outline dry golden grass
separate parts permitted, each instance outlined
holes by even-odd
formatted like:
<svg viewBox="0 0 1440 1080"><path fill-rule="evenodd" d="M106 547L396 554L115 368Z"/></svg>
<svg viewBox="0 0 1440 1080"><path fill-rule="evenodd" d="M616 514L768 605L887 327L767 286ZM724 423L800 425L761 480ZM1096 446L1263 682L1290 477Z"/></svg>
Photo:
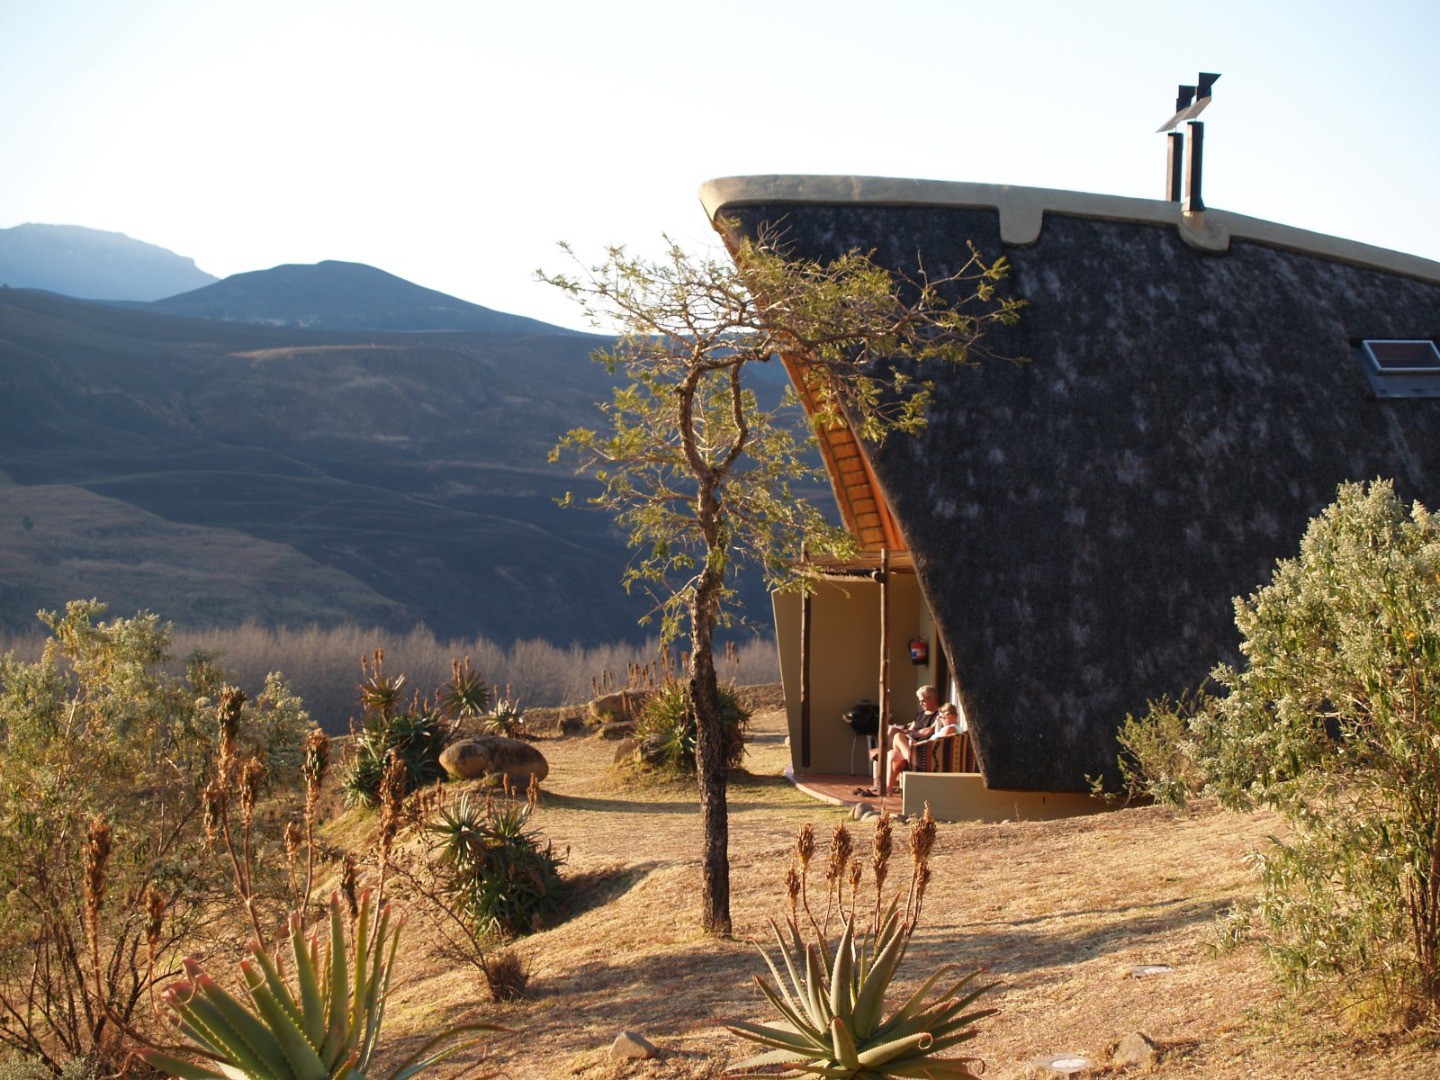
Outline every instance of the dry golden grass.
<svg viewBox="0 0 1440 1080"><path fill-rule="evenodd" d="M1150 806L1060 822L940 825L925 916L902 975L907 990L941 963L986 967L1000 984L988 1003L999 1008L972 1047L995 1078L1053 1075L1031 1067L1031 1059L1078 1051L1098 1064L1088 1075L1121 1075L1107 1065L1107 1048L1132 1031L1143 1031L1163 1052L1153 1075L1227 1078L1317 1076L1438 1076L1434 1043L1414 1037L1357 1041L1321 1011L1302 1012L1284 999L1255 945L1218 951L1218 921L1233 904L1251 899L1257 886L1243 858L1280 825L1274 817L1209 811L1188 817ZM468 1016L504 1023L516 1033L488 1040L487 1062L512 1077L709 1077L749 1051L717 1024L717 1018L769 1019L751 978L764 969L751 942L782 909L783 879L799 826L812 822L823 845L843 813L803 796L784 781L783 715L757 716L748 772L730 788L733 940L709 940L698 931L699 822L696 804L684 787L647 788L613 778L613 744L593 739L547 739L538 743L552 766L534 822L564 852L576 893L566 920L517 944L531 974L528 1000L503 1006L490 1005L479 972L437 957L423 913L416 910L401 946L404 956L386 1025L394 1054L444 1023ZM609 1045L625 1029L642 1033L662 1050L657 1060L611 1063ZM1169 964L1170 973L1136 979L1130 969L1139 964ZM869 848L871 826L851 824L857 846ZM890 880L907 877L907 866L896 865Z"/></svg>

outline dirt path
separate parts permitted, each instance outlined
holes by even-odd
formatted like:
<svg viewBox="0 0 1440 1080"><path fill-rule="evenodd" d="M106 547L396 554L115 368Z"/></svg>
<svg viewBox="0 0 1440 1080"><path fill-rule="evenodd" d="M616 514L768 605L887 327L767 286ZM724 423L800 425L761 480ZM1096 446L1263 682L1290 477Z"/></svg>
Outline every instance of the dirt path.
<svg viewBox="0 0 1440 1080"><path fill-rule="evenodd" d="M1272 978L1253 945L1219 952L1219 922L1233 904L1253 896L1256 885L1243 857L1278 826L1273 818L1212 812L1189 817L1146 807L1062 822L940 826L927 916L904 969L903 988L911 988L940 963L987 967L1002 986L991 996L1000 1013L984 1022L974 1050L999 1080L1033 1074L1030 1060L1075 1052L1103 1062L1106 1047L1136 1029L1160 1043L1164 1054L1156 1075L1220 1077L1409 1076L1432 1065L1414 1052L1330 1041L1288 1021ZM799 826L810 821L823 845L844 814L801 795L784 780L783 714L758 714L747 770L730 788L733 940L711 940L698 933L699 821L697 805L685 788L628 788L612 774L613 745L591 737L539 741L552 767L534 822L567 857L566 874L579 884L569 919L518 944L531 969L531 999L503 1007L488 1005L476 973L434 956L421 925L408 933L405 969L387 1023L393 1036L424 1031L472 1011L518 1031L492 1042L488 1059L512 1077L711 1077L749 1051L715 1023L717 1018L769 1019L751 979L764 968L750 942L783 907L783 881ZM610 1043L624 1029L642 1033L663 1050L659 1060L616 1064L609 1060ZM1134 966L1159 964L1172 970L1145 979L1131 976ZM857 845L869 849L871 826L851 825Z"/></svg>

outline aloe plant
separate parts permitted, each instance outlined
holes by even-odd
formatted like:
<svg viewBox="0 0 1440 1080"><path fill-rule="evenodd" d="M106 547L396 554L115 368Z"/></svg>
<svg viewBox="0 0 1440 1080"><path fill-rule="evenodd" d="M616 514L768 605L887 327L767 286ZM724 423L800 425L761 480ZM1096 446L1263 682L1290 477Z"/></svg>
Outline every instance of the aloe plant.
<svg viewBox="0 0 1440 1080"><path fill-rule="evenodd" d="M558 910L565 888L558 872L563 862L537 832L526 830L535 804L530 799L472 800L466 792L451 806L442 807L426 831L434 837L434 851L446 892L468 926L480 935L502 937L527 934L541 927Z"/></svg>
<svg viewBox="0 0 1440 1080"><path fill-rule="evenodd" d="M940 1056L977 1035L974 1023L996 1010L967 1011L989 985L966 990L979 973L969 973L946 987L927 1003L926 998L955 967L944 964L889 1019L882 1019L886 993L902 959L907 936L898 913L892 912L874 941L874 953L857 947L853 920L847 922L827 966L821 943L805 942L793 921L788 924L790 942L776 929L789 987L769 955L763 952L776 986L757 976L756 983L784 1020L783 1028L732 1020L727 1025L733 1033L770 1049L734 1065L730 1072L782 1067L790 1074L814 1073L828 1078L931 1077L967 1078L975 1076L967 1066L967 1059Z"/></svg>
<svg viewBox="0 0 1440 1080"><path fill-rule="evenodd" d="M955 965L940 966L889 1018L884 1016L888 990L900 967L919 919L935 825L927 809L912 833L913 883L902 911L898 896L886 907L879 903L891 849L888 818L877 826L873 864L876 900L867 930L858 933L855 895L861 874L844 827L837 827L828 879L832 901L843 911L843 881L851 881L852 899L838 940L832 948L821 924L812 916L813 941L801 932L800 911L810 912L803 887L814 846L809 826L801 831L796 869L786 878L792 906L784 930L772 922L785 972L761 949L775 985L758 976L755 981L782 1021L778 1026L739 1021L726 1022L730 1031L767 1049L730 1067L730 1074L755 1070L792 1076L813 1074L833 1080L909 1077L936 1080L971 1078L974 1059L944 1055L977 1035L975 1023L997 1010L971 1010L976 1000L995 984L973 986L978 970L949 981Z"/></svg>
<svg viewBox="0 0 1440 1080"><path fill-rule="evenodd" d="M441 713L449 719L483 715L489 707L494 695L494 690L479 671L472 667L470 657L461 661L451 659L452 677L436 692L436 703Z"/></svg>
<svg viewBox="0 0 1440 1080"><path fill-rule="evenodd" d="M508 698L498 698L482 722L482 728L486 733L508 737L514 737L524 728L524 709L519 701Z"/></svg>
<svg viewBox="0 0 1440 1080"><path fill-rule="evenodd" d="M226 991L191 959L184 962L187 979L168 986L161 999L177 1015L179 1030L203 1061L188 1061L154 1049L142 1053L148 1064L183 1080L365 1080L377 1046L401 924L392 920L388 906L379 909L367 899L361 906L349 952L344 947L343 905L337 893L330 901L329 939L322 953L317 937L305 938L297 913L290 917L289 942L295 978L293 989L258 941L250 944L251 959L240 964L252 1008ZM471 1023L452 1027L432 1037L389 1074L389 1080L404 1080L474 1044L461 1038L472 1032L503 1030L491 1024Z"/></svg>

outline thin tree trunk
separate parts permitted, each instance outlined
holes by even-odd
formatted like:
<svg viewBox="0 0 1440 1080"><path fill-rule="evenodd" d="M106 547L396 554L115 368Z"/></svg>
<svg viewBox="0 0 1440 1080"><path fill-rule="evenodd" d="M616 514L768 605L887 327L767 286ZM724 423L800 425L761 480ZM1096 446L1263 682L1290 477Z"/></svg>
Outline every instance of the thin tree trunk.
<svg viewBox="0 0 1440 1080"><path fill-rule="evenodd" d="M728 772L723 719L721 715L713 653L714 608L722 582L714 571L706 568L700 576L692 606L692 649L690 665L690 692L697 723L697 767L700 796L702 832L702 924L706 934L729 935L732 931L729 897L728 822L727 794Z"/></svg>

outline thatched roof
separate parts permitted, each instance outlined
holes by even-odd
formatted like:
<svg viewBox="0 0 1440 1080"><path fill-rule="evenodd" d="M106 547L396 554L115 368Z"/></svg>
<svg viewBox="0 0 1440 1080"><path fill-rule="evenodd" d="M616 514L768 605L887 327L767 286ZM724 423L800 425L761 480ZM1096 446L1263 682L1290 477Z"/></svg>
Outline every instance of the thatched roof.
<svg viewBox="0 0 1440 1080"><path fill-rule="evenodd" d="M1151 698L1196 686L1218 661L1237 659L1232 599L1267 581L1276 558L1294 555L1307 521L1331 500L1340 481L1393 477L1401 495L1440 507L1440 399L1376 400L1354 347L1363 338L1440 338L1440 264L1217 211L1185 224L1177 204L987 186L844 178L768 177L711 182L701 193L711 215L734 218L746 234L778 222L798 254L829 257L860 247L888 264L943 274L963 263L971 240L987 259L1003 253L1014 266L1010 288L1029 302L1020 325L990 339L993 349L1031 361L955 370L941 382L925 435L863 450L868 468L844 467L839 443L826 449L838 491L858 504L876 493L892 512L952 661L987 782L1000 788L1081 790L1088 776L1115 775L1116 727Z"/></svg>

